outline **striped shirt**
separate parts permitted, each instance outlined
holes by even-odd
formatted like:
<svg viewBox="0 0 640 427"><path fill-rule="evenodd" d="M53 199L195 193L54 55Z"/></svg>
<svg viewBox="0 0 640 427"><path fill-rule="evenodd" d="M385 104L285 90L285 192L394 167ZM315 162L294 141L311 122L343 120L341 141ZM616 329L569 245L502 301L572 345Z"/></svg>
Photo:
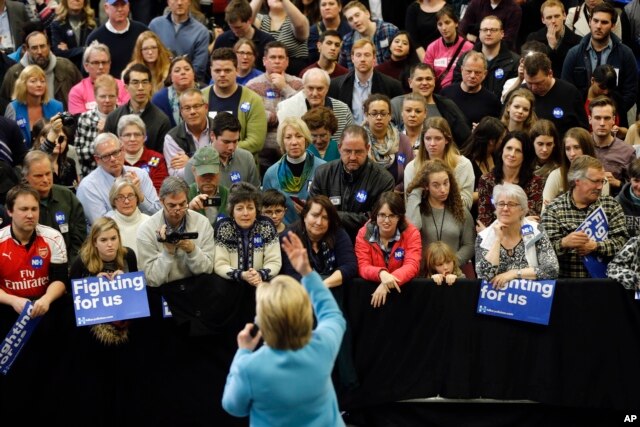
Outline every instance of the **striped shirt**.
<svg viewBox="0 0 640 427"><path fill-rule="evenodd" d="M306 40L300 41L296 38L293 29L293 25L289 16L288 15L278 30L271 30L271 19L269 15L258 15L261 20L260 30L267 32L277 40L285 45L286 47L289 58L301 58L306 59L309 55L308 48Z"/></svg>

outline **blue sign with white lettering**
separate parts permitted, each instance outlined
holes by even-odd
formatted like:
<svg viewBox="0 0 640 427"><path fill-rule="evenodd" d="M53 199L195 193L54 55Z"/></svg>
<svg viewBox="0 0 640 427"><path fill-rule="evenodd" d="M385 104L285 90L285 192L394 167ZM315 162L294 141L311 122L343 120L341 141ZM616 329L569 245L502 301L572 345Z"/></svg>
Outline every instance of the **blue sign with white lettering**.
<svg viewBox="0 0 640 427"><path fill-rule="evenodd" d="M9 331L5 338L0 345L0 373L6 375L22 349L28 340L30 336L42 318L42 316L34 318L31 317L33 306L31 302L27 302L14 325Z"/></svg>
<svg viewBox="0 0 640 427"><path fill-rule="evenodd" d="M230 173L230 179L232 183L236 183L241 181L241 176L239 172L237 171L233 171L231 172Z"/></svg>
<svg viewBox="0 0 640 427"><path fill-rule="evenodd" d="M259 248L261 248L263 245L263 240L260 234L253 237L253 243L254 247Z"/></svg>
<svg viewBox="0 0 640 427"><path fill-rule="evenodd" d="M477 309L477 313L487 315L539 324L548 325L556 281L552 280L539 280L515 279L510 281L505 289L494 289L490 283L482 280Z"/></svg>
<svg viewBox="0 0 640 427"><path fill-rule="evenodd" d="M394 257L395 259L400 261L404 259L405 255L405 250L402 248L398 248L394 253Z"/></svg>
<svg viewBox="0 0 640 427"><path fill-rule="evenodd" d="M596 242L600 242L608 238L608 222L606 214L601 206L592 212L576 230L577 231L583 231L588 237ZM594 252L582 257L583 263L591 278L606 278L607 262L601 257Z"/></svg>
<svg viewBox="0 0 640 427"><path fill-rule="evenodd" d="M77 326L81 326L105 323L116 321L149 316L149 310L144 272L134 272L117 275L111 280L106 276L72 279L72 294Z"/></svg>

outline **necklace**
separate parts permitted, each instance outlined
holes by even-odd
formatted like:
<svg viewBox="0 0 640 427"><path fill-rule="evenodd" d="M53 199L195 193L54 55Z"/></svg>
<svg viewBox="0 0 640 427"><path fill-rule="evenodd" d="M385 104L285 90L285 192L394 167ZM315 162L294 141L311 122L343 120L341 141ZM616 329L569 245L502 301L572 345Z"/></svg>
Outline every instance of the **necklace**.
<svg viewBox="0 0 640 427"><path fill-rule="evenodd" d="M442 240L443 226L446 213L446 209L443 209L443 212L440 226L440 230L438 230L438 226L437 226L433 210L433 207L431 210L431 215L434 226L436 230L436 233L437 241L441 241Z"/></svg>
<svg viewBox="0 0 640 427"><path fill-rule="evenodd" d="M511 248L507 248L502 245L501 246L506 252L507 256L512 257L515 255L515 251L522 241L521 237L516 244Z"/></svg>

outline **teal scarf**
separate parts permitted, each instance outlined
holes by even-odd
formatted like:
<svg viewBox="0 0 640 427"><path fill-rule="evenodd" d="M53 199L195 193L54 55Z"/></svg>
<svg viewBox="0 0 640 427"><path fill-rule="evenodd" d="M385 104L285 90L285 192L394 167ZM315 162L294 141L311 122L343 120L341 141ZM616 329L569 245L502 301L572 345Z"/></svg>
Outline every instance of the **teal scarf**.
<svg viewBox="0 0 640 427"><path fill-rule="evenodd" d="M280 163L277 172L278 180L281 190L287 193L299 193L303 186L310 176L314 165L314 155L307 150L302 173L300 177L295 177L288 166L286 159L286 154L280 159Z"/></svg>

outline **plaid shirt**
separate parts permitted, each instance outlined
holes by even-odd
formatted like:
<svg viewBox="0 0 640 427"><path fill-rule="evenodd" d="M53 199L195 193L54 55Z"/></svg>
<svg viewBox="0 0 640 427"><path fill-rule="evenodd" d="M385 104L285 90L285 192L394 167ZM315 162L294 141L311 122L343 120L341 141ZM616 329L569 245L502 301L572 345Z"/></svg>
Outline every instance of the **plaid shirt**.
<svg viewBox="0 0 640 427"><path fill-rule="evenodd" d="M97 126L100 119L97 109L94 109L81 114L78 120L75 141L75 146L81 168L82 176L86 176L94 170L97 166L94 159L92 149L92 143L98 135Z"/></svg>
<svg viewBox="0 0 640 427"><path fill-rule="evenodd" d="M557 197L550 205L549 203L542 215L542 228L548 236L557 255L560 266L560 278L586 278L590 277L580 257L575 250L561 247L562 238L575 231L591 212L601 206L606 213L609 229L607 239L598 243L595 253L604 257L605 261L609 262L614 255L622 249L628 238L624 213L621 207L612 197L601 195L597 201L583 209L578 208L574 203L571 196L572 190Z"/></svg>
<svg viewBox="0 0 640 427"><path fill-rule="evenodd" d="M372 41L376 49L376 55L377 65L381 64L391 57L391 49L390 51L391 40L398 31L398 28L393 24L379 20L373 20L376 24L376 28ZM346 67L350 70L354 70L354 66L351 60L351 53L353 45L355 41L355 30L353 30L344 37L339 59L339 64Z"/></svg>

